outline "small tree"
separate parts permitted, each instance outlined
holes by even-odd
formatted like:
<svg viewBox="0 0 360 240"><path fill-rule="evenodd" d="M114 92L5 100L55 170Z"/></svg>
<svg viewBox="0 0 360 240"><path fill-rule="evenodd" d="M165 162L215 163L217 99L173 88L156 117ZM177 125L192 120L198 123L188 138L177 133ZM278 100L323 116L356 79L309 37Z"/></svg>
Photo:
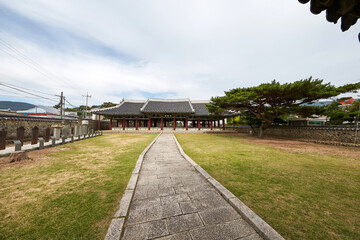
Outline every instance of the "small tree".
<svg viewBox="0 0 360 240"><path fill-rule="evenodd" d="M207 106L210 112L216 114L226 111L237 111L246 110L261 119L261 122L258 134L260 138L263 138L264 132L274 121L278 117L283 114L295 113L301 109L309 108L309 106L302 106L306 103L311 103L317 100L336 96L342 93L353 92L360 88L360 83L344 85L345 86L336 87L327 83L324 84L322 79L314 79L310 78L289 83L281 84L274 80L270 83L265 83L255 87L241 88L233 89L225 92L225 96L211 98L211 102Z"/></svg>

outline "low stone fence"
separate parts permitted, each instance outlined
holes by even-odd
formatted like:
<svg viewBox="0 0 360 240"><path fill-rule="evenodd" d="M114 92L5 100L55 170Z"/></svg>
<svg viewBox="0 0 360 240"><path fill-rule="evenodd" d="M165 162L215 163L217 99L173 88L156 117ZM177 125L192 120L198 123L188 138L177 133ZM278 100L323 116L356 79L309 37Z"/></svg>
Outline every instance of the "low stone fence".
<svg viewBox="0 0 360 240"><path fill-rule="evenodd" d="M265 136L272 136L291 139L296 139L316 141L323 142L332 143L330 142L339 143L353 143L360 144L360 130L356 136L356 126L333 126L311 127L303 127L281 126L272 126L264 131ZM250 133L251 129L249 126L237 126L235 128L237 132L246 133ZM259 129L254 129L257 131Z"/></svg>
<svg viewBox="0 0 360 240"><path fill-rule="evenodd" d="M89 125L87 120L85 125L82 120L67 120L35 117L19 116L14 116L0 115L0 150L5 149L7 144L12 144L15 140L19 140L23 146L25 141L31 141L31 144L37 144L40 137L46 142L50 141L50 137L54 136L56 140L59 140L61 136L67 138L71 136L76 137L94 132L95 129L90 125Z"/></svg>

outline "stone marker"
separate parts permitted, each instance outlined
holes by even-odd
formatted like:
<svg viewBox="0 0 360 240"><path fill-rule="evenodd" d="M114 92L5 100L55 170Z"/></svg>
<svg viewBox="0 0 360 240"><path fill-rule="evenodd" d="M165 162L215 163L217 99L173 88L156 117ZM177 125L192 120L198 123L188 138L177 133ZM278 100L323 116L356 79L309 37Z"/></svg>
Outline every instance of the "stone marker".
<svg viewBox="0 0 360 240"><path fill-rule="evenodd" d="M74 137L71 133L71 136L70 134L71 142L74 142Z"/></svg>
<svg viewBox="0 0 360 240"><path fill-rule="evenodd" d="M79 125L75 125L74 129L74 133L75 137L78 137L80 135L79 132Z"/></svg>
<svg viewBox="0 0 360 240"><path fill-rule="evenodd" d="M61 138L62 140L62 144L66 144L65 143L66 138L63 134Z"/></svg>
<svg viewBox="0 0 360 240"><path fill-rule="evenodd" d="M11 153L9 157L10 163L16 162L19 161L26 159L30 159L27 155L27 153L23 151L18 151L14 153Z"/></svg>
<svg viewBox="0 0 360 240"><path fill-rule="evenodd" d="M15 147L15 151L21 151L22 143L20 140L14 140Z"/></svg>
<svg viewBox="0 0 360 240"><path fill-rule="evenodd" d="M44 149L44 138L42 137L40 137L38 138L39 142L39 150L42 149Z"/></svg>
<svg viewBox="0 0 360 240"><path fill-rule="evenodd" d="M17 135L16 139L21 141L21 145L22 147L24 142L24 138L25 128L24 127L20 127L18 128L17 129Z"/></svg>
<svg viewBox="0 0 360 240"><path fill-rule="evenodd" d="M32 130L32 134L31 145L37 144L38 140L39 132L39 128L35 126Z"/></svg>
<svg viewBox="0 0 360 240"><path fill-rule="evenodd" d="M45 133L45 142L49 142L50 138L50 134L51 130L48 126L48 128L46 128Z"/></svg>
<svg viewBox="0 0 360 240"><path fill-rule="evenodd" d="M52 147L54 147L56 142L56 140L55 136L52 136L50 137L52 142Z"/></svg>
<svg viewBox="0 0 360 240"><path fill-rule="evenodd" d="M0 132L0 150L2 150L6 148L6 139L7 131L3 130L2 130Z"/></svg>
<svg viewBox="0 0 360 240"><path fill-rule="evenodd" d="M64 127L61 125L52 125L51 127L54 129L53 134L56 140L59 140L60 138L61 129Z"/></svg>
<svg viewBox="0 0 360 240"><path fill-rule="evenodd" d="M65 136L63 137L68 138L69 134L70 134L69 127L68 125L64 125L62 131L62 136Z"/></svg>

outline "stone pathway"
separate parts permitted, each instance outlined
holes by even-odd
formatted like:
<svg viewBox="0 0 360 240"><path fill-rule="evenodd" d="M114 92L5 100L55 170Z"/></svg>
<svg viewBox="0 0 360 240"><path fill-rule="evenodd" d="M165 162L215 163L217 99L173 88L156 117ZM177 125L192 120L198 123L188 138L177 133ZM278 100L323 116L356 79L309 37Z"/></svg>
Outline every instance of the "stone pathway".
<svg viewBox="0 0 360 240"><path fill-rule="evenodd" d="M132 202L131 202L129 214L125 226L124 234L122 239L131 240L150 239L173 240L184 240L217 239L222 240L231 239L254 240L262 239L255 231L232 207L214 188L211 184L191 166L189 162L183 158L178 149L173 138L172 134L162 134L147 153L145 156Z"/></svg>

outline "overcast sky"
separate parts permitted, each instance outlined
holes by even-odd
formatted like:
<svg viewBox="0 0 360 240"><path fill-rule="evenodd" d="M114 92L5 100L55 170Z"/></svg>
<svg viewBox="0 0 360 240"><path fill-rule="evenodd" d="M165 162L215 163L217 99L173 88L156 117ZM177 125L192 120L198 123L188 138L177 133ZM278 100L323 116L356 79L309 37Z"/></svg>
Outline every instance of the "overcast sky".
<svg viewBox="0 0 360 240"><path fill-rule="evenodd" d="M324 13L317 15L310 13L309 4L302 5L296 0L220 0L215 1L177 0L111 1L79 0L75 1L67 0L56 1L40 0L0 0L0 81L46 93L51 95L37 94L53 98L62 91L71 104L78 105L86 103L83 96L88 92L92 97L89 101L90 105L97 104L107 101L120 102L122 98L138 99L155 98L188 98L199 100L222 95L231 88L253 86L276 79L281 82L291 82L309 77L320 78L337 86L360 81L360 45L357 35L360 31L360 24L355 25L345 33L341 32L339 24L335 25L326 21ZM45 99L13 98L18 92L0 85L0 100L21 100L42 105L55 105Z"/></svg>

